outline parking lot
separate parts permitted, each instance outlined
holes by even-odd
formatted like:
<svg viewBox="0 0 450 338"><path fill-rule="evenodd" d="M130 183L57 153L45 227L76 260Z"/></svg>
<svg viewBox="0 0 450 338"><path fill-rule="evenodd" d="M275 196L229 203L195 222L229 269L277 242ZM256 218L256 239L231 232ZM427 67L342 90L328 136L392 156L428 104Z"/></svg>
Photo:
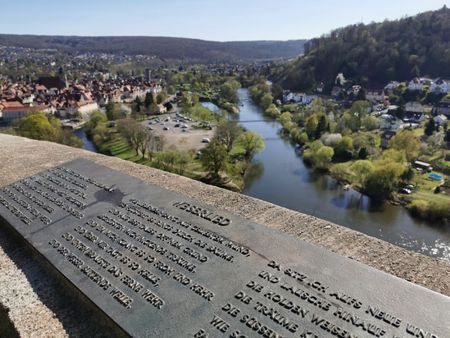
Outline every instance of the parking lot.
<svg viewBox="0 0 450 338"><path fill-rule="evenodd" d="M150 130L165 137L165 149L175 149L185 151L192 150L197 151L206 145L208 140L211 140L214 134L214 126L211 130L199 129L193 128L193 125L199 124L183 116L176 113L159 115L143 122L144 125Z"/></svg>

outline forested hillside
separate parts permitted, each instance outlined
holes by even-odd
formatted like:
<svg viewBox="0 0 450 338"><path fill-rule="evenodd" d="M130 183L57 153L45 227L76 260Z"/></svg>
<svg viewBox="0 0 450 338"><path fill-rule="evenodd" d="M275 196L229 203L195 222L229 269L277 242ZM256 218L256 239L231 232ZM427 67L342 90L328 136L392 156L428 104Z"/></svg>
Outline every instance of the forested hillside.
<svg viewBox="0 0 450 338"><path fill-rule="evenodd" d="M93 37L59 36L15 35L0 35L0 46L9 46L40 49L56 49L63 52L74 53L97 52L104 53L138 55L136 54L151 55L166 59L181 59L205 61L207 62L287 58L296 56L302 53L305 40L271 41L255 41L221 42L182 38L162 37Z"/></svg>
<svg viewBox="0 0 450 338"><path fill-rule="evenodd" d="M343 73L345 78L354 82L370 87L384 86L388 82L392 80L408 80L416 76L426 76L450 78L450 10L445 7L437 11L426 12L413 17L409 17L394 21L388 21L366 25L360 24L334 30L328 35L314 39L307 43L305 47L305 55L299 58L282 69L275 70L275 78L287 88L304 90L311 89L320 82L324 82L326 91L330 92L338 73Z"/></svg>

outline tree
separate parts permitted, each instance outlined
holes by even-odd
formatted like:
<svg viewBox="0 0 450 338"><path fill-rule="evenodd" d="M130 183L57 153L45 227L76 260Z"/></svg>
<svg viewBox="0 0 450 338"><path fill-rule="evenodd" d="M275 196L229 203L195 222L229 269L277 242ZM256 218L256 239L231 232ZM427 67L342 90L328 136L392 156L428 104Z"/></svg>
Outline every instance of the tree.
<svg viewBox="0 0 450 338"><path fill-rule="evenodd" d="M244 152L243 156L246 161L250 162L255 155L260 151L264 149L264 142L261 136L254 132L248 131L241 134L236 141L238 145L239 145L243 148Z"/></svg>
<svg viewBox="0 0 450 338"><path fill-rule="evenodd" d="M430 118L428 122L426 124L424 132L427 136L431 136L434 132L436 129L436 127L435 122L433 118Z"/></svg>
<svg viewBox="0 0 450 338"><path fill-rule="evenodd" d="M315 139L319 139L324 132L326 131L327 127L327 122L326 117L325 115L321 115L318 122L315 132Z"/></svg>
<svg viewBox="0 0 450 338"><path fill-rule="evenodd" d="M162 92L158 93L156 98L157 104L160 104L164 102L167 97L167 93L164 91L160 91Z"/></svg>
<svg viewBox="0 0 450 338"><path fill-rule="evenodd" d="M332 160L334 153L334 152L333 148L326 146L322 146L317 152L313 158L314 158L314 167L318 169L327 169Z"/></svg>
<svg viewBox="0 0 450 338"><path fill-rule="evenodd" d="M277 83L273 83L270 89L271 89L271 93L275 100L282 100L283 96L283 88Z"/></svg>
<svg viewBox="0 0 450 338"><path fill-rule="evenodd" d="M90 129L90 128L94 128L98 126L99 124L107 122L108 119L107 118L106 114L100 111L94 111L90 116L90 118L88 122L87 123L86 127Z"/></svg>
<svg viewBox="0 0 450 338"><path fill-rule="evenodd" d="M155 104L155 99L153 95L153 93L149 92L145 94L144 105L147 109L153 104Z"/></svg>
<svg viewBox="0 0 450 338"><path fill-rule="evenodd" d="M188 152L178 152L177 164L178 170L178 174L183 175L185 172L187 166L190 162L192 158L191 154Z"/></svg>
<svg viewBox="0 0 450 338"><path fill-rule="evenodd" d="M100 111L96 111L91 114L89 120L85 126L87 134L93 141L97 145L103 142L107 136L108 129L106 124L108 120L106 114Z"/></svg>
<svg viewBox="0 0 450 338"><path fill-rule="evenodd" d="M364 183L369 175L373 172L374 168L374 166L372 162L367 160L358 160L352 164L350 168L354 175L355 175L357 183L364 184Z"/></svg>
<svg viewBox="0 0 450 338"><path fill-rule="evenodd" d="M228 154L231 151L234 143L242 132L242 130L235 121L228 121L219 124L216 129L215 133L215 137L220 143L224 145Z"/></svg>
<svg viewBox="0 0 450 338"><path fill-rule="evenodd" d="M271 103L269 106L265 111L266 114L271 117L275 117L279 115L280 113L279 109L277 108L275 104Z"/></svg>
<svg viewBox="0 0 450 338"><path fill-rule="evenodd" d="M377 168L368 175L364 183L363 189L366 194L374 199L379 201L384 200L390 197L392 193L396 188L400 177L404 171L404 167L400 164L392 162L389 163Z"/></svg>
<svg viewBox="0 0 450 338"><path fill-rule="evenodd" d="M292 120L293 115L289 112L283 112L278 119L279 123L280 122L284 129L290 131L294 124Z"/></svg>
<svg viewBox="0 0 450 338"><path fill-rule="evenodd" d="M304 151L303 156L304 160L310 163L314 168L319 169L327 169L332 160L334 154L334 149L328 146L324 146L320 140L317 140L309 144L308 148Z"/></svg>
<svg viewBox="0 0 450 338"><path fill-rule="evenodd" d="M56 142L58 136L58 132L50 122L45 114L40 112L41 113L34 113L22 118L17 122L17 126L16 131L18 135L29 138L39 140L46 140Z"/></svg>
<svg viewBox="0 0 450 338"><path fill-rule="evenodd" d="M328 146L335 147L340 143L342 139L342 135L338 133L330 134L331 133L326 133L322 135L320 139L323 144Z"/></svg>
<svg viewBox="0 0 450 338"><path fill-rule="evenodd" d="M239 89L240 85L238 81L231 79L233 80L229 80L222 84L220 88L220 96L227 101L233 103L238 103L239 99L237 93L237 89Z"/></svg>
<svg viewBox="0 0 450 338"><path fill-rule="evenodd" d="M167 151L165 152L157 153L155 163L156 167L166 171L173 172L175 171L175 167L177 163L179 155L176 151Z"/></svg>
<svg viewBox="0 0 450 338"><path fill-rule="evenodd" d="M135 111L138 113L142 112L141 111L142 102L139 96L136 96L135 103Z"/></svg>
<svg viewBox="0 0 450 338"><path fill-rule="evenodd" d="M305 131L310 139L312 140L315 137L318 124L318 119L316 114L312 114L306 121L305 127Z"/></svg>
<svg viewBox="0 0 450 338"><path fill-rule="evenodd" d="M368 151L365 147L361 147L358 152L358 158L362 160L366 159L369 155Z"/></svg>
<svg viewBox="0 0 450 338"><path fill-rule="evenodd" d="M445 138L443 139L447 142L450 142L450 128L448 129L447 129L445 133Z"/></svg>
<svg viewBox="0 0 450 338"><path fill-rule="evenodd" d="M344 125L344 127L349 129L353 132L358 132L361 126L361 121L359 113L353 113L348 111L344 113L341 119Z"/></svg>
<svg viewBox="0 0 450 338"><path fill-rule="evenodd" d="M218 176L219 172L224 168L228 157L228 154L224 145L218 142L213 140L213 142L209 143L206 147L202 149L202 152L200 158L202 165L208 172L214 176Z"/></svg>
<svg viewBox="0 0 450 338"><path fill-rule="evenodd" d="M143 126L135 120L130 118L119 120L117 128L118 131L127 142L136 152L136 156L138 156L140 151L142 152L142 156L145 157L145 152L147 148L147 142L149 141L148 132L144 126Z"/></svg>
<svg viewBox="0 0 450 338"><path fill-rule="evenodd" d="M403 151L405 153L407 161L411 161L418 157L420 148L420 142L418 138L413 131L407 130L403 130L392 138L389 143L390 147L399 151Z"/></svg>
<svg viewBox="0 0 450 338"><path fill-rule="evenodd" d="M366 100L366 96L364 88L361 88L358 92L358 93L355 99L360 101L365 100Z"/></svg>
<svg viewBox="0 0 450 338"><path fill-rule="evenodd" d="M22 118L17 121L15 131L18 135L38 140L44 140L63 144L79 148L83 146L83 142L67 130L63 130L60 120L53 118L49 119L43 112L37 112Z"/></svg>
<svg viewBox="0 0 450 338"><path fill-rule="evenodd" d="M444 144L445 135L443 131L439 131L441 132L437 132L428 137L428 138L426 141L426 142L430 148L431 147L434 151L435 150L442 148Z"/></svg>
<svg viewBox="0 0 450 338"><path fill-rule="evenodd" d="M353 139L349 136L344 136L335 147L335 160L338 161L347 161L352 160L354 147L353 146Z"/></svg>
<svg viewBox="0 0 450 338"><path fill-rule="evenodd" d="M374 130L379 128L379 122L377 118L373 116L367 116L363 118L361 122L365 130L370 131Z"/></svg>
<svg viewBox="0 0 450 338"><path fill-rule="evenodd" d="M197 104L184 110L186 114L191 116L194 120L199 121L201 125L206 125L208 121L209 122L214 120L215 116L213 112L200 104Z"/></svg>
<svg viewBox="0 0 450 338"><path fill-rule="evenodd" d="M263 95L261 99L260 105L263 109L264 110L268 109L269 107L273 102L273 96L269 93L267 93Z"/></svg>
<svg viewBox="0 0 450 338"><path fill-rule="evenodd" d="M157 152L159 152L163 151L164 147L165 140L163 135L154 134L149 132L148 135L149 133L150 138L147 144L147 153L150 160L153 160L154 154Z"/></svg>
<svg viewBox="0 0 450 338"><path fill-rule="evenodd" d="M119 118L119 114L120 115L115 103L111 101L110 101L106 104L105 109L106 115L108 120L111 121L116 120Z"/></svg>
<svg viewBox="0 0 450 338"><path fill-rule="evenodd" d="M376 151L378 146L379 141L376 140L380 136L373 133L367 132L360 132L356 134L352 135L354 149L359 152L360 150L364 148L367 155L372 155L377 152Z"/></svg>
<svg viewBox="0 0 450 338"><path fill-rule="evenodd" d="M371 104L367 101L365 100L358 100L354 102L353 101L352 107L351 105L350 111L352 114L357 116L360 118L362 118L367 115L367 111L371 108Z"/></svg>

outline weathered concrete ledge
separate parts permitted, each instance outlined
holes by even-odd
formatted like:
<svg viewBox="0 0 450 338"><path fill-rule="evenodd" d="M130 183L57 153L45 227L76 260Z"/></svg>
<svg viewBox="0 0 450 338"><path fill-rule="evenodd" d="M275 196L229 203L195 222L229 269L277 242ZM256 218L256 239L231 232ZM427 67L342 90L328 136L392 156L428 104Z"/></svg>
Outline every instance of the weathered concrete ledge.
<svg viewBox="0 0 450 338"><path fill-rule="evenodd" d="M56 144L0 134L0 187L73 159L83 157L143 180L189 196L200 201L259 223L286 232L303 240L322 247L341 255L357 260L375 268L443 294L450 296L450 263L442 261L403 249L388 243L320 219L293 211L256 199L228 191L172 174L126 161ZM64 336L87 337L99 337L104 335L95 322L83 309L74 305L58 287L58 283L34 258L30 250L22 247L4 231L0 229L0 305L6 309L10 320L19 335L25 337L60 337Z"/></svg>

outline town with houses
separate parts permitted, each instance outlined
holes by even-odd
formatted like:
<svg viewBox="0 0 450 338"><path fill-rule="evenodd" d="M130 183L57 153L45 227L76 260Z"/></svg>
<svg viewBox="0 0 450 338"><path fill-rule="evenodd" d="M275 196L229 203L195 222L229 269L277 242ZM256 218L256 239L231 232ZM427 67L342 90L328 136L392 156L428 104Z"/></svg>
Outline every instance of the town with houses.
<svg viewBox="0 0 450 338"><path fill-rule="evenodd" d="M102 108L109 102L123 104L124 109L131 112L127 105L133 103L138 97L143 99L148 92L156 95L162 91L164 85L160 79L151 79L151 70L146 68L143 75L134 76L133 72L113 75L107 71L98 71L85 75L79 79L69 81L64 70L61 66L55 76L44 76L32 81L30 75L16 81L4 76L0 84L0 125L8 125L13 121L30 113L41 111L66 121L69 127L74 119L88 120L89 114ZM444 126L450 118L450 98L445 96L450 94L450 80L422 78L415 78L407 82L401 83L394 80L381 89L365 89L359 85L353 85L346 89L342 86L335 86L331 92L331 96L322 95L322 89L320 85L314 94L307 94L284 89L281 104L293 103L306 106L311 104L318 96L348 105L357 98L360 92L364 91L364 99L371 103L368 113L378 118L382 140L382 145L386 145L393 136L400 130L406 127L411 128L417 128L429 119L433 119L436 126ZM440 96L444 98L434 104L423 104L417 101L406 102L403 107L389 102L389 95L402 86L407 92L416 93L425 91ZM208 71L214 73L226 73L226 67L210 66ZM241 66L232 68L231 73L248 72L248 67ZM159 105L156 114L165 112L164 105ZM404 110L400 119L398 112L399 108Z"/></svg>
<svg viewBox="0 0 450 338"><path fill-rule="evenodd" d="M147 93L158 94L162 89L160 81L151 81L148 71L146 78L111 76L107 73L98 74L78 80L69 82L61 67L57 76L49 77L41 77L35 82L20 81L16 82L10 81L0 86L0 119L4 125L33 112L40 111L53 115L63 120L81 117L88 119L89 114L105 106L108 102L121 103L131 103L138 97L144 97Z"/></svg>
<svg viewBox="0 0 450 338"><path fill-rule="evenodd" d="M370 102L371 105L366 112L379 119L380 130L382 138L382 146L386 146L391 138L400 130L404 128L419 128L422 124L432 118L436 126L446 126L447 122L450 118L450 80L423 78L416 77L408 82L402 82L392 81L385 85L385 87L380 89L366 89L359 85L352 85L346 89L342 86L337 86L333 87L330 97L324 96L322 86L316 87L316 94L309 94L287 90L283 90L283 104L293 103L304 105L309 105L318 97L334 100L348 106L357 99L360 93L365 92L361 98ZM408 101L402 106L390 103L389 96L402 86L404 90L417 97L429 93L442 99L437 102L430 104L424 104L418 101ZM400 118L398 112L401 108L401 116Z"/></svg>

